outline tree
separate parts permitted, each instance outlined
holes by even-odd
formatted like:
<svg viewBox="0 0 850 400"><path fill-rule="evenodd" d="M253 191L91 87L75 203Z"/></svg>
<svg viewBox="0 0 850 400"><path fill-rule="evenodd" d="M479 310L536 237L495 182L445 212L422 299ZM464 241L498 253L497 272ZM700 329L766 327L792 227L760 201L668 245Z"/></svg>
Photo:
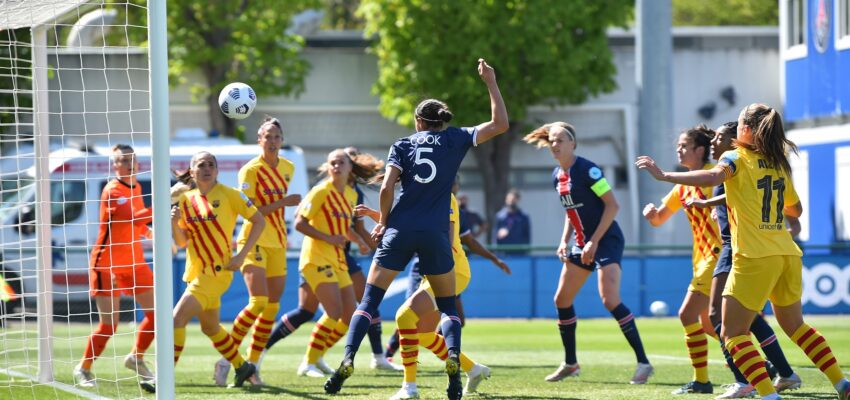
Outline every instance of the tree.
<svg viewBox="0 0 850 400"><path fill-rule="evenodd" d="M192 89L193 97L205 96L212 128L227 136L235 136L235 122L222 114L218 108L218 92L227 84L233 81L243 81L252 86L258 96L271 95L298 95L304 91L304 79L309 70L309 64L299 56L305 40L297 35L284 33L293 15L317 4L316 0L251 0L203 2L195 0L170 0L168 4L169 71L172 84L184 82L187 73L199 71L205 79L204 85L194 85Z"/></svg>
<svg viewBox="0 0 850 400"><path fill-rule="evenodd" d="M759 25L778 26L779 10L776 0L715 0L711 1L699 0L673 0L673 26L694 26L743 25L748 26Z"/></svg>
<svg viewBox="0 0 850 400"><path fill-rule="evenodd" d="M475 72L476 60L482 56L494 67L511 121L509 132L475 148L474 152L484 184L487 217L492 217L501 205L507 190L512 145L528 127L523 124L529 105L581 103L591 96L615 89L615 69L607 40L606 29L613 25L624 25L631 17L633 0L572 1L552 0L493 0L474 2L450 0L363 0L359 12L366 21L366 35L378 35L372 48L378 59L379 76L373 90L380 98L380 113L406 126L412 126L415 106L424 98L432 97L446 101L456 116L458 125L468 126L489 120L490 114L487 91Z"/></svg>

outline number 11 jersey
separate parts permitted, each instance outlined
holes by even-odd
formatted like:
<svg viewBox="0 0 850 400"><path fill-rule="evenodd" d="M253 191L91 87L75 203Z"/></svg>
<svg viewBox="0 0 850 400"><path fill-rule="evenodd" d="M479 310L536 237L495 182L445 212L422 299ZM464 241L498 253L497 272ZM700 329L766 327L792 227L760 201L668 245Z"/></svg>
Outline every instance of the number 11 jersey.
<svg viewBox="0 0 850 400"><path fill-rule="evenodd" d="M450 200L451 190L459 167L469 148L476 145L476 129L450 127L440 132L422 131L398 140L390 149L387 165L400 170L401 193L399 199L388 216L387 227L403 231L418 231L433 230L448 231L449 222L446 217L450 212Z"/></svg>
<svg viewBox="0 0 850 400"><path fill-rule="evenodd" d="M742 147L724 153L717 164L722 166L727 177L724 183L726 191L732 237L732 246L734 254L750 258L759 258L777 255L791 255L802 256L802 252L793 240L785 225L783 210L785 206L793 206L800 201L792 183L791 177L778 166L771 165L762 155Z"/></svg>

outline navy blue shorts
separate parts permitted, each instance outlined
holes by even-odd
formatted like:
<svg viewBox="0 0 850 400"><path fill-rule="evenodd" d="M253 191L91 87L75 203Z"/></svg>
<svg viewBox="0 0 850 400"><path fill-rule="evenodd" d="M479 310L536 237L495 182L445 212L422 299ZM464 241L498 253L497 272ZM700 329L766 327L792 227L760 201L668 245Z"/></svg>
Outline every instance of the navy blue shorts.
<svg viewBox="0 0 850 400"><path fill-rule="evenodd" d="M394 228L387 228L379 245L374 259L377 264L390 270L403 271L414 255L418 254L420 259L419 266L420 275L437 275L447 273L453 270L454 262L448 232L440 231L400 231Z"/></svg>
<svg viewBox="0 0 850 400"><path fill-rule="evenodd" d="M582 249L576 246L573 246L568 257L570 263L589 271L594 271L595 269L604 267L611 264L620 264L621 262L624 250L624 239L622 235L612 235L610 234L603 237L598 245L593 264L583 264L581 261L581 255Z"/></svg>
<svg viewBox="0 0 850 400"><path fill-rule="evenodd" d="M346 252L345 254L349 275L352 275L359 272L362 272L362 268L355 257L351 256L350 254Z"/></svg>
<svg viewBox="0 0 850 400"><path fill-rule="evenodd" d="M410 272L408 276L408 282L405 299L409 298L417 291L420 286L422 282L423 278L421 274L419 274L419 261L418 256L414 259L413 265Z"/></svg>
<svg viewBox="0 0 850 400"><path fill-rule="evenodd" d="M731 245L724 245L721 250L712 276L715 277L720 274L725 273L731 272L732 266L732 250Z"/></svg>

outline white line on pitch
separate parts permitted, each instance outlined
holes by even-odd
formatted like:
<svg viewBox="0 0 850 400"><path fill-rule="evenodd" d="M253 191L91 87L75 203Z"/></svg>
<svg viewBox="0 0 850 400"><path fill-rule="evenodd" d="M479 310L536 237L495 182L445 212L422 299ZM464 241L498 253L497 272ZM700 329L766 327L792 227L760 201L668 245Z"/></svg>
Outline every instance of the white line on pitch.
<svg viewBox="0 0 850 400"><path fill-rule="evenodd" d="M68 392L76 395L82 397L94 400L111 400L110 398L91 393L63 383L54 381L46 384L45 385L54 387L60 390ZM36 377L12 370L0 368L0 374L5 374L9 376L26 379L36 383L37 381Z"/></svg>
<svg viewBox="0 0 850 400"><path fill-rule="evenodd" d="M690 359L686 357L673 356L663 355L658 355L650 354L646 356L649 358L676 361L690 361ZM726 364L725 360L723 361L713 359L709 359L707 363L714 364L719 364L724 365ZM796 368L810 370L820 370L816 367L812 366L802 366L800 367L793 367ZM841 371L846 375L850 374L850 372L846 371Z"/></svg>

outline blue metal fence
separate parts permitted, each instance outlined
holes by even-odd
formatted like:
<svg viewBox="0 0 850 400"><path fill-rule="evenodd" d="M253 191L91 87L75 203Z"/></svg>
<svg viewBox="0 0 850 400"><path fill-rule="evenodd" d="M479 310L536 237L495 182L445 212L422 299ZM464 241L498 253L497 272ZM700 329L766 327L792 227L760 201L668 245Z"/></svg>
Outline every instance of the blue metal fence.
<svg viewBox="0 0 850 400"><path fill-rule="evenodd" d="M553 297L558 283L561 266L560 260L552 256L510 256L505 258L514 273L508 276L484 259L475 256L470 259L473 277L463 296L465 315L471 318L556 318ZM690 256L628 256L623 259L621 294L624 303L637 315L649 315L649 304L659 299L667 303L673 315L678 309L692 276ZM804 257L804 281L803 312L810 314L831 314L850 313L850 255L811 255ZM593 273L575 299L576 313L582 317L604 317L610 315L600 301L597 286L597 274ZM237 272L234 276L233 284L222 300L221 316L224 321L233 319L247 302L248 295L242 276ZM393 320L397 308L403 303L406 273L402 273L390 289L380 309L383 320ZM298 259L289 259L286 291L281 302L281 312L297 307ZM186 284L180 281L184 262L178 258L175 262L175 304ZM360 260L366 274L370 260L365 258Z"/></svg>

